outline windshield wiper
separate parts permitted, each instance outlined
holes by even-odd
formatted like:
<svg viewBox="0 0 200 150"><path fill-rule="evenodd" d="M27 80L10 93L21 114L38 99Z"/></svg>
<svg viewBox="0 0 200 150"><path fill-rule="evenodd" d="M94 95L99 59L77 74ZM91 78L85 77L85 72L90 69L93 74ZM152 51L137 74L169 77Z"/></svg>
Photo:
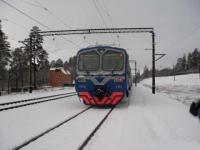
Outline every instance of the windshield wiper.
<svg viewBox="0 0 200 150"><path fill-rule="evenodd" d="M116 68L117 68L119 64L118 63L112 68L111 73L113 74Z"/></svg>
<svg viewBox="0 0 200 150"><path fill-rule="evenodd" d="M90 73L88 69L86 69L86 67L84 63L83 62L83 67L87 74L88 75L90 75Z"/></svg>

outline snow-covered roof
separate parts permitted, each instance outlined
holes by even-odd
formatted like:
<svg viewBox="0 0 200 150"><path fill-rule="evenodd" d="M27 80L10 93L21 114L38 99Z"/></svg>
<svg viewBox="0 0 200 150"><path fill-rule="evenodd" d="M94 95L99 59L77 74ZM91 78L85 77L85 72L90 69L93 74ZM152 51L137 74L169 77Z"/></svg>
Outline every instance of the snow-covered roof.
<svg viewBox="0 0 200 150"><path fill-rule="evenodd" d="M49 69L53 71L56 70L61 70L62 73L68 75L66 74L70 75L71 73L67 70L65 71L63 67L54 67Z"/></svg>

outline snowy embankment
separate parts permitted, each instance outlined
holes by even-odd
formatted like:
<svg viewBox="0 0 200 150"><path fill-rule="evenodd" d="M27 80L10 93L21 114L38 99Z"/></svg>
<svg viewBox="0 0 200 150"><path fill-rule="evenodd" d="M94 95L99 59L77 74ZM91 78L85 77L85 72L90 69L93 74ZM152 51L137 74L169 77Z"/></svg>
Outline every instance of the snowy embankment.
<svg viewBox="0 0 200 150"><path fill-rule="evenodd" d="M58 88L52 88L41 90L33 90L33 92L32 93L26 92L15 93L13 94L0 96L0 103L3 103L15 101L28 99L41 97L54 95L61 94L69 92L75 92L75 91L74 87L60 87Z"/></svg>
<svg viewBox="0 0 200 150"><path fill-rule="evenodd" d="M187 106L172 99L166 97L162 94L157 93L155 95L151 93L151 90L139 84L135 89L134 86L128 103L120 104L117 107L111 114L105 124L104 123L99 132L94 136L92 140L84 150L100 150L104 149L115 150L177 150L199 150L200 144L200 127L199 120L191 115Z"/></svg>
<svg viewBox="0 0 200 150"><path fill-rule="evenodd" d="M192 116L189 112L189 107L183 104L165 96L157 92L155 95L151 93L151 90L140 84L135 88L134 86L127 101L125 98L113 111L94 136L85 148L85 150L100 150L104 149L115 150L119 150L123 149L130 150L170 150L199 150L200 144L200 123L198 119ZM62 100L39 104L6 111L0 112L0 150L11 149L34 137L59 123L86 108L83 104L79 102L77 96L63 98ZM59 127L21 149L54 150L64 150L68 149L71 150L78 149L84 140L90 134L97 124L105 115L109 109L93 108L67 123ZM11 100L14 96L10 95ZM53 91L52 94L56 94Z"/></svg>
<svg viewBox="0 0 200 150"><path fill-rule="evenodd" d="M167 94L169 97L177 100L182 102L186 104L190 104L191 102L196 100L196 99L200 98L200 78L199 74L189 74L185 75L177 75L174 81L174 76L162 77L156 77L156 92L159 92ZM140 83L147 87L151 88L152 82L152 80L153 79L149 78L144 80Z"/></svg>
<svg viewBox="0 0 200 150"><path fill-rule="evenodd" d="M46 130L52 127L82 110L85 108L79 101L78 97L77 96L73 96L71 97L63 98L57 101L55 101L28 106L11 110L5 111L0 112L0 150L2 150L11 149L20 144ZM52 91L52 95L56 94L59 91ZM15 96L14 95L10 95L10 99L11 99ZM63 93L69 91L63 91L61 90Z"/></svg>

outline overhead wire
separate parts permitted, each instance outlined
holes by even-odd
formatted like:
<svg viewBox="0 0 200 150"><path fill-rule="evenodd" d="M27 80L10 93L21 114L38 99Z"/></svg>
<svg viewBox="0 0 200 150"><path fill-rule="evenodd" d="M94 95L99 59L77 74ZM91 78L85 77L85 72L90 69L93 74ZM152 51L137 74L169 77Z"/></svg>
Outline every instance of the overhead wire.
<svg viewBox="0 0 200 150"><path fill-rule="evenodd" d="M65 26L70 29L72 29L72 27L64 22L64 21L53 12L48 8L46 7L37 0L34 0L34 1L41 6L39 7L46 11L52 16L55 18ZM90 45L90 43L85 39L87 38L84 38L86 36L83 37L84 39L84 43L85 42Z"/></svg>
<svg viewBox="0 0 200 150"><path fill-rule="evenodd" d="M19 0L22 2L35 7L41 8L41 6L30 2L30 1L23 0Z"/></svg>
<svg viewBox="0 0 200 150"><path fill-rule="evenodd" d="M46 7L41 3L37 0L33 0L39 5L40 5L40 9L41 8L47 12L52 16L55 18L65 26L66 26L66 27L71 29L72 27L67 24L59 17L49 9ZM61 38L71 43L77 47L78 47L80 46L71 40L62 36L60 36Z"/></svg>
<svg viewBox="0 0 200 150"><path fill-rule="evenodd" d="M65 26L66 26L66 27L71 29L72 27L65 22L52 11L48 8L46 7L41 3L37 0L33 0L40 5L40 7L46 11L60 22Z"/></svg>
<svg viewBox="0 0 200 150"><path fill-rule="evenodd" d="M6 18L2 18L3 21L9 22L16 25L21 28L25 30L30 30L28 28L20 24L16 23L16 22Z"/></svg>
<svg viewBox="0 0 200 150"><path fill-rule="evenodd" d="M114 28L114 26L111 15L104 1L102 0L95 0L97 1L97 3L101 9L106 15L107 16L112 28ZM119 35L117 35L117 39L119 46L120 44L120 42ZM100 3L99 1L100 1L102 2Z"/></svg>
<svg viewBox="0 0 200 150"><path fill-rule="evenodd" d="M6 1L4 0L0 0L1 1L10 7L22 14L33 21L37 23L43 27L49 30L50 30L50 28L39 21L29 15L17 8Z"/></svg>
<svg viewBox="0 0 200 150"><path fill-rule="evenodd" d="M25 30L31 30L27 28L26 27L11 20L6 18L3 18L2 21L10 22L11 23L18 26L19 27ZM17 43L19 43L19 41L17 41L17 40L13 38L9 38L8 40L11 40ZM54 43L55 45L54 44L55 48L59 49L57 45L55 44L57 43ZM55 55L54 52L55 51L51 52L49 52ZM47 38L50 40L51 40L48 36ZM49 48L48 47L48 49L49 49Z"/></svg>
<svg viewBox="0 0 200 150"><path fill-rule="evenodd" d="M42 23L29 15L26 13L17 8L4 0L0 0L1 1L10 7L22 14L27 17L33 21L37 23L43 27L49 30L53 30L52 29ZM72 41L65 38L62 39L64 39L77 47L79 47L79 45L78 45Z"/></svg>
<svg viewBox="0 0 200 150"><path fill-rule="evenodd" d="M99 14L100 17L103 22L103 24L104 24L106 28L108 28L107 24L102 14L101 13L101 12L98 7L97 1L96 0L92 0L93 3L96 9L98 14ZM115 40L113 36L111 34L111 37L114 43L115 43Z"/></svg>
<svg viewBox="0 0 200 150"><path fill-rule="evenodd" d="M108 8L106 8L97 0L95 1L97 2L99 6L107 16L110 16L110 14L107 9Z"/></svg>

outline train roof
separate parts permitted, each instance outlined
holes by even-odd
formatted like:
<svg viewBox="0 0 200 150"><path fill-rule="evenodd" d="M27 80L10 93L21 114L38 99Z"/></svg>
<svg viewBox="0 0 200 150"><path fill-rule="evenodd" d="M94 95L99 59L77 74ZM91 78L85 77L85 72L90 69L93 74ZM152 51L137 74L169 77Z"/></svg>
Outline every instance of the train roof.
<svg viewBox="0 0 200 150"><path fill-rule="evenodd" d="M108 46L104 46L100 45L98 46L94 46L80 49L78 52L78 53L83 51L97 48L107 48L119 50L124 52L128 55L127 51L125 49L116 47Z"/></svg>

